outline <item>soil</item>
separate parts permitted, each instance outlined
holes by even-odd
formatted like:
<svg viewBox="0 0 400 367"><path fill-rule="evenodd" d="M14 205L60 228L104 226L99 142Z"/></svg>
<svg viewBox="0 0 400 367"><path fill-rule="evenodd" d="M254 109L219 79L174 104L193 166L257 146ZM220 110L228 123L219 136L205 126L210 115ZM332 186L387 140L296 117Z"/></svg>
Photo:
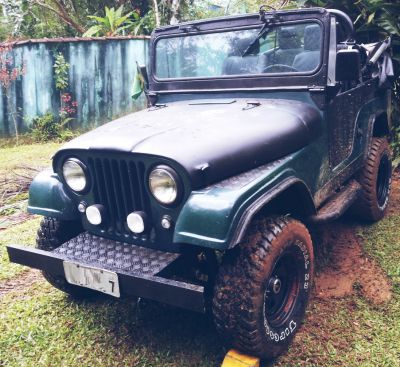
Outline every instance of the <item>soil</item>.
<svg viewBox="0 0 400 367"><path fill-rule="evenodd" d="M383 304L391 300L392 294L392 287L384 272L374 260L365 255L363 250L362 241L357 235L358 226L348 220L348 218L321 226L315 229L314 240L320 249L317 254L317 261L325 265L320 266L320 269L315 279L315 297L320 299L341 298L356 293L360 293L366 299L376 305ZM399 172L395 172L393 176L391 200L387 215L400 212L400 177Z"/></svg>
<svg viewBox="0 0 400 367"><path fill-rule="evenodd" d="M375 261L369 258L364 254L361 241L355 233L356 229L353 225L340 222L336 222L331 224L323 226L321 235L323 243L322 245L331 249L330 256L331 260L317 275L315 279L315 297L324 299L331 298L341 298L352 294L359 291L363 297L375 304L382 304L388 302L392 296L391 286L383 270L377 265Z"/></svg>
<svg viewBox="0 0 400 367"><path fill-rule="evenodd" d="M0 298L11 292L16 292L24 290L29 287L33 284L39 281L44 280L40 271L35 269L30 269L25 272L14 278L4 281L0 281Z"/></svg>

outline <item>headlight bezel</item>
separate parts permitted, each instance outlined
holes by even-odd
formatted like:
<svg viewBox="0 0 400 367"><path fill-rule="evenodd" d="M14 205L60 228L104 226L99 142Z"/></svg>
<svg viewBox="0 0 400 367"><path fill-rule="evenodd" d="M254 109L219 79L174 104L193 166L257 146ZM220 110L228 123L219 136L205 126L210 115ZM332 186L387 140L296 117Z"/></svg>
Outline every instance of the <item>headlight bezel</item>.
<svg viewBox="0 0 400 367"><path fill-rule="evenodd" d="M159 204L167 207L176 206L179 202L183 192L180 177L176 171L171 167L167 165L163 164L159 164L153 166L149 171L147 180L148 188L152 196ZM165 171L172 179L175 183L176 193L175 198L171 201L166 202L159 199L156 195L153 189L151 182L151 178L153 173L158 170Z"/></svg>
<svg viewBox="0 0 400 367"><path fill-rule="evenodd" d="M61 169L63 180L68 188L72 191L77 194L84 194L88 190L90 182L88 171L87 167L86 166L82 161L77 158L73 157L66 157L68 158L64 159L61 165ZM83 172L83 176L85 180L85 184L83 188L79 189L75 188L71 186L66 177L64 167L67 162L73 162L73 163L78 165L82 171Z"/></svg>

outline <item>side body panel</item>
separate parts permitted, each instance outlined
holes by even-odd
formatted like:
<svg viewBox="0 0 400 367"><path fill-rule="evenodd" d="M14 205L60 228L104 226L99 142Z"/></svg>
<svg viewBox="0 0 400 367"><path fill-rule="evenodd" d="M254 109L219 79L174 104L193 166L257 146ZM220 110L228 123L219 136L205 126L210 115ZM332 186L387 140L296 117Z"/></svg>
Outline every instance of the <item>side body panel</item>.
<svg viewBox="0 0 400 367"><path fill-rule="evenodd" d="M194 191L184 206L176 224L174 242L191 244L204 247L209 247L222 250L233 247L239 242L243 233L242 229L248 224L247 212L249 208L254 209L253 214L282 191L296 184L304 187L303 191L307 192L312 203L312 194L318 181L318 175L321 164L320 143L316 142L291 155L241 175L236 176L202 190Z"/></svg>

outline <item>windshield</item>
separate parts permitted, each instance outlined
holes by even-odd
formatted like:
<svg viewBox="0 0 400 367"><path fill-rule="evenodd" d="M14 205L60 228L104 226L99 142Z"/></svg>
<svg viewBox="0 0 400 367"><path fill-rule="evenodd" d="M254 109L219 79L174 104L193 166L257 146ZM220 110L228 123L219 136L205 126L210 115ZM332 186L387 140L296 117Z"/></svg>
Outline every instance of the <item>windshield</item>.
<svg viewBox="0 0 400 367"><path fill-rule="evenodd" d="M275 73L309 73L317 69L321 60L321 26L315 22L304 22L291 25L274 26L266 29L257 41L260 28L213 33L186 35L159 39L156 44L156 58L155 73L158 78L163 79L201 78L218 77L233 75L247 75Z"/></svg>

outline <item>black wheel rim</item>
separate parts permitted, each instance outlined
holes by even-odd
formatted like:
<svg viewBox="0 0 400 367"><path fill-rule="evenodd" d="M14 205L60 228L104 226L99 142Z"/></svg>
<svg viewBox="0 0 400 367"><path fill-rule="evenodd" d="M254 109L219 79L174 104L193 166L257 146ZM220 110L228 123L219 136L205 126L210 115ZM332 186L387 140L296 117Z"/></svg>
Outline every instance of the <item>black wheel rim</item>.
<svg viewBox="0 0 400 367"><path fill-rule="evenodd" d="M291 246L288 250L284 251L277 260L271 273L266 283L264 298L264 316L270 326L277 328L285 324L292 314L296 304L299 292L300 285L301 269L304 269L304 258L297 253L297 246ZM278 287L275 286L280 283Z"/></svg>
<svg viewBox="0 0 400 367"><path fill-rule="evenodd" d="M390 187L391 167L390 161L388 156L384 155L380 161L377 178L376 191L378 203L381 208L386 204L389 191Z"/></svg>

